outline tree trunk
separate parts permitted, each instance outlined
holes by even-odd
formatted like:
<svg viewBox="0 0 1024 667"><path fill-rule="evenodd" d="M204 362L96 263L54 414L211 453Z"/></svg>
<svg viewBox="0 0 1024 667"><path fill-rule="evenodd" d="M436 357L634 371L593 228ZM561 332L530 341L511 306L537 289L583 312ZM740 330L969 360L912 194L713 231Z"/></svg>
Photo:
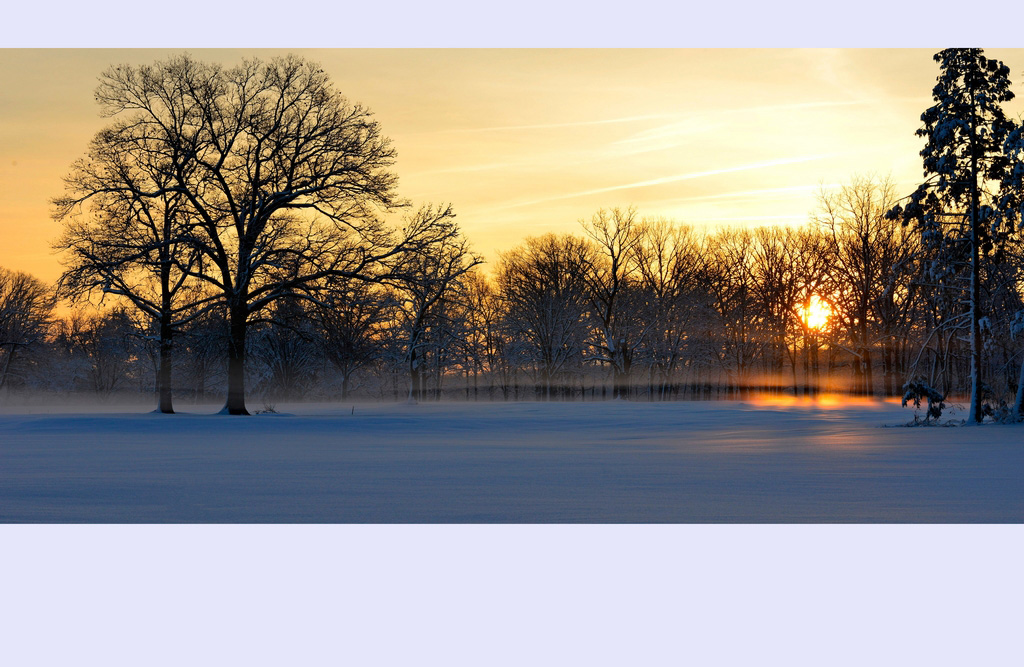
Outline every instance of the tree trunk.
<svg viewBox="0 0 1024 667"><path fill-rule="evenodd" d="M410 377L410 386L408 400L411 403L420 400L420 374L418 361L415 348L415 343L411 344L409 367Z"/></svg>
<svg viewBox="0 0 1024 667"><path fill-rule="evenodd" d="M625 379L626 375L618 366L613 366L613 398L619 400L625 400L627 388Z"/></svg>
<svg viewBox="0 0 1024 667"><path fill-rule="evenodd" d="M161 260L160 268L161 304L159 323L159 366L157 373L158 411L165 414L173 414L172 397L173 365L172 347L173 341L171 280L171 269L172 263L166 246L160 250ZM168 215L164 219L163 238L170 238L172 233L171 228L171 219Z"/></svg>
<svg viewBox="0 0 1024 667"><path fill-rule="evenodd" d="M4 387L7 381L9 371L17 345L11 345L5 360L3 371L0 374L0 388Z"/></svg>
<svg viewBox="0 0 1024 667"><path fill-rule="evenodd" d="M806 329L803 334L803 396L810 396L810 353L809 338Z"/></svg>
<svg viewBox="0 0 1024 667"><path fill-rule="evenodd" d="M855 395L863 395L864 391L864 378L863 349L858 349L855 353L852 365L853 371L853 382L852 393Z"/></svg>
<svg viewBox="0 0 1024 667"><path fill-rule="evenodd" d="M791 361L792 380L793 392L794 397L800 397L800 389L798 373L799 357L800 359L799 351L798 340L794 338L793 351L793 355Z"/></svg>
<svg viewBox="0 0 1024 667"><path fill-rule="evenodd" d="M228 378L228 391L227 402L221 414L240 415L249 415L245 405L245 367L246 327L247 313L244 305L232 304L229 308Z"/></svg>
<svg viewBox="0 0 1024 667"><path fill-rule="evenodd" d="M172 396L173 362L172 348L173 340L173 330L171 325L169 312L165 311L160 318L160 334L158 380L158 412L166 414L173 414Z"/></svg>
<svg viewBox="0 0 1024 667"><path fill-rule="evenodd" d="M893 382L893 354L891 342L887 336L883 343L882 354L883 376L883 395L886 397L894 395Z"/></svg>
<svg viewBox="0 0 1024 667"><path fill-rule="evenodd" d="M819 350L819 345L817 335L812 338L812 353L811 366L813 375L812 380L812 391L814 396L819 396L821 392L820 359Z"/></svg>
<svg viewBox="0 0 1024 667"><path fill-rule="evenodd" d="M1019 418L1024 417L1024 360L1022 360L1017 389L1014 408L1014 414Z"/></svg>
<svg viewBox="0 0 1024 667"><path fill-rule="evenodd" d="M981 353L980 309L980 269L978 215L979 211L978 160L976 142L975 116L972 107L970 144L971 158L971 208L970 212L971 238L971 288L970 309L971 331L971 386L970 415L975 423L981 423L983 418L980 391ZM974 100L974 94L972 89L972 103Z"/></svg>

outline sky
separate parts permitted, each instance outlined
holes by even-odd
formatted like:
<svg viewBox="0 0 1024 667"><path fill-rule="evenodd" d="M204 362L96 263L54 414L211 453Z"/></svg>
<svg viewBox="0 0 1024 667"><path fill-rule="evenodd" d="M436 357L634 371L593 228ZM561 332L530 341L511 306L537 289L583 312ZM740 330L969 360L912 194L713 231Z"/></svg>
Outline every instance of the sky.
<svg viewBox="0 0 1024 667"><path fill-rule="evenodd" d="M400 193L415 203L451 203L475 250L491 263L529 235L580 231L579 222L602 208L634 206L643 217L663 217L701 227L801 224L807 220L822 187L834 187L857 175L891 176L907 194L923 176L918 153L924 142L915 135L939 70L930 49L731 49L291 49L322 64L342 93L371 110L396 149ZM62 269L50 246L61 230L50 218L50 199L63 193L62 179L93 135L110 121L100 117L92 95L99 74L116 63L145 64L181 51L166 49L4 49L0 55L0 264L53 282ZM288 52L268 49L191 49L193 56L230 65L250 56L268 57ZM1024 49L988 49L986 53L1007 63L1013 81L1024 68ZM1018 116L1023 107L1015 100L1006 110Z"/></svg>

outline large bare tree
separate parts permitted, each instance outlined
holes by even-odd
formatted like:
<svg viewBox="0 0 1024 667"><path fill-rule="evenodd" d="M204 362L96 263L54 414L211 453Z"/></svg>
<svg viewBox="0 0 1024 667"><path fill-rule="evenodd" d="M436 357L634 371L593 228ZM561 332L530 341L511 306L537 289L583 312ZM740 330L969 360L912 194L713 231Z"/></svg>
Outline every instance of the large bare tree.
<svg viewBox="0 0 1024 667"><path fill-rule="evenodd" d="M200 259L186 268L186 273L215 288L226 309L228 325L228 393L224 413L245 414L246 333L261 311L283 297L315 300L337 278L377 281L394 268L396 257L423 250L452 233L439 217L418 216L400 230L387 223L389 211L403 203L396 195L395 152L369 110L342 97L320 66L293 56L263 62L254 58L229 69L184 55L150 65L114 67L103 74L95 95L105 115L115 119L102 138L130 161L147 162L155 154L164 180L151 190L135 194L149 198L177 195L192 222L187 238Z"/></svg>

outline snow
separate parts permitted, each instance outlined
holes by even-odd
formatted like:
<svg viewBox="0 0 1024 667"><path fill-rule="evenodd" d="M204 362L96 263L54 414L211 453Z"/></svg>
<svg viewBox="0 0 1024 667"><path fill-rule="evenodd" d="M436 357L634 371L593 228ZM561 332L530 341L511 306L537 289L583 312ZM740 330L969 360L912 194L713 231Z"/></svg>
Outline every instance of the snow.
<svg viewBox="0 0 1024 667"><path fill-rule="evenodd" d="M640 403L619 401L591 403L497 403L296 405L277 407L289 413L231 417L203 414L95 413L32 414L25 410L0 415L0 522L197 522L438 523L863 522L1020 522L1024 517L1024 427L995 425L972 428L885 428L907 422L913 413L888 402L841 407L825 403L763 404L714 402Z"/></svg>
<svg viewBox="0 0 1024 667"><path fill-rule="evenodd" d="M101 651L111 665L244 664L289 663L418 664L425 655L445 655L445 664L759 664L765 655L785 654L789 665L999 664L1014 652L1022 584L1017 565L1023 542L1017 526L287 525L6 525L0 565L10 576L0 611L9 639L0 651L4 664L73 664L79 655ZM231 418L212 414L158 415L133 407L8 408L0 417L0 522L187 522L1020 521L1022 500L1019 478L1024 427L884 428L910 420L911 411L883 403L843 408L820 404L636 403L619 400L600 403L548 403L277 405L284 413Z"/></svg>

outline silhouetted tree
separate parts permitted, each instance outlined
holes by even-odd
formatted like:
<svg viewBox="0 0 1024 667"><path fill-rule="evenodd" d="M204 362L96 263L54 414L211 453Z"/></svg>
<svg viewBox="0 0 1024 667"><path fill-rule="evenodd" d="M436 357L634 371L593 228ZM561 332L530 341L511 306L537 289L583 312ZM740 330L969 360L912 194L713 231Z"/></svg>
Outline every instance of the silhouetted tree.
<svg viewBox="0 0 1024 667"><path fill-rule="evenodd" d="M928 141L921 152L927 181L912 194L906 205L893 208L890 216L915 225L921 232L926 245L939 250L932 275L957 273L964 264L969 275L964 295L968 308L965 314L970 336L970 421L979 422L983 419L982 396L982 263L985 256L997 251L1008 230L993 223L999 220L996 194L987 186L1003 182L1010 164L1003 146L1015 126L1003 113L1000 104L1012 100L1014 95L1010 89L1009 70L1003 63L985 57L982 49L945 49L933 57L940 67L938 82L933 90L934 105L922 114L923 127L916 132Z"/></svg>
<svg viewBox="0 0 1024 667"><path fill-rule="evenodd" d="M548 234L540 237L528 237L523 244L502 255L498 264L496 280L500 297L505 305L504 332L513 340L522 342L521 350L533 368L538 387L550 401L556 376L583 361L583 351L589 327L585 321L589 302L585 273L592 260L592 251L584 240L570 235Z"/></svg>
<svg viewBox="0 0 1024 667"><path fill-rule="evenodd" d="M430 328L437 330L443 327L446 313L445 301L454 298L461 287L461 278L482 260L469 249L468 241L461 237L450 208L436 210L425 207L416 217L434 219L438 225L448 225L450 232L442 240L426 249L410 252L399 258L393 272L400 279L392 281L397 290L402 333L404 338L405 360L409 374L409 401L421 400L423 396L423 360L425 349L430 343L427 334ZM440 345L441 340L434 340L434 346Z"/></svg>
<svg viewBox="0 0 1024 667"><path fill-rule="evenodd" d="M264 310L264 318L255 328L250 341L250 352L255 362L249 372L256 377L256 385L269 405L277 400L302 399L319 381L318 372L321 365L317 347L315 321L306 311L302 300L278 300L269 308Z"/></svg>
<svg viewBox="0 0 1024 667"><path fill-rule="evenodd" d="M580 221L584 231L591 241L594 249L585 275L595 330L591 345L599 359L611 367L614 398L625 398L629 388L629 378L633 358L651 325L650 318L645 317L643 297L634 279L635 265L632 261L634 252L640 241L640 225L634 208L624 209L615 208L610 211L600 210L588 221Z"/></svg>
<svg viewBox="0 0 1024 667"><path fill-rule="evenodd" d="M0 388L7 386L15 366L15 360L22 351L44 343L49 329L54 300L50 289L36 278L26 273L10 271L0 267Z"/></svg>
<svg viewBox="0 0 1024 667"><path fill-rule="evenodd" d="M1010 164L1003 176L1000 186L1000 199L997 211L1000 217L996 222L1007 232L1014 229L1019 230L1024 224L1024 126L1015 123L1014 128L1008 133L1004 146ZM1024 359L1021 359L1014 405L1014 413L1018 419L1024 419ZM1010 324L1011 331L1015 336L1024 331L1024 309L1015 312Z"/></svg>
<svg viewBox="0 0 1024 667"><path fill-rule="evenodd" d="M161 154L168 182L149 196L177 193L184 199L195 222L189 238L202 260L188 272L217 289L226 307L228 324L228 393L224 413L245 414L245 371L247 329L263 310L281 298L316 299L334 277L376 281L388 272L387 260L428 247L450 233L441 216L417 218L398 231L386 222L385 213L401 203L395 194L394 151L367 109L349 102L335 90L327 74L316 64L291 56L264 62L253 59L228 69L182 56L148 66L118 66L103 74L95 95L105 114L118 119L105 133L122 154L133 155Z"/></svg>
<svg viewBox="0 0 1024 667"><path fill-rule="evenodd" d="M781 387L784 368L787 358L792 364L794 393L799 390L799 384L797 378L796 347L798 340L794 333L802 331L800 316L801 301L804 297L801 276L803 268L800 263L804 261L799 234L795 228L787 227L764 227L755 230L751 261L755 280L754 294L756 298L762 348L762 364L766 374Z"/></svg>
<svg viewBox="0 0 1024 667"><path fill-rule="evenodd" d="M648 318L649 326L645 339L651 370L659 375L658 397L662 399L667 398L674 376L681 365L688 364L692 370L697 352L694 342L696 332L709 316L708 290L704 280L707 275L705 264L707 257L700 238L691 227L676 225L667 220L643 221L638 231L639 239L631 252L631 261L636 270L638 287L651 304L644 314Z"/></svg>
<svg viewBox="0 0 1024 667"><path fill-rule="evenodd" d="M127 388L138 378L138 357L140 342L139 331L124 306L102 312L87 313L79 310L57 322L55 345L64 352L66 372L70 373L72 385L103 395Z"/></svg>
<svg viewBox="0 0 1024 667"><path fill-rule="evenodd" d="M707 284L715 319L707 328L706 341L719 369L726 377L726 390L739 398L750 385L750 377L758 347L758 307L752 257L754 252L753 235L749 229L723 229L705 239L709 260L706 266L708 273Z"/></svg>
<svg viewBox="0 0 1024 667"><path fill-rule="evenodd" d="M194 219L187 199L175 186L173 153L151 141L124 142L115 131L102 131L91 141L87 158L77 161L66 180L66 195L55 199L55 219L64 223L64 233L54 246L65 253L65 269L58 283L58 295L76 301L98 295L101 303L108 294L121 296L156 325L159 356L157 372L158 411L173 414L173 338L179 329L216 302L220 294L199 294L189 274L199 269L200 256L190 244Z"/></svg>
<svg viewBox="0 0 1024 667"><path fill-rule="evenodd" d="M315 312L318 340L323 355L341 376L341 400L348 398L356 373L382 354L381 332L386 322L392 318L397 301L388 290L381 289L378 285L356 280L338 280L333 283L331 290L320 297Z"/></svg>
<svg viewBox="0 0 1024 667"><path fill-rule="evenodd" d="M877 181L863 177L855 177L850 183L831 191L822 191L818 198L818 209L812 217L831 240L830 252L833 286L830 297L834 305L833 319L837 322L834 338L838 338L841 331L854 358L854 392L870 395L875 392L873 354L876 342L885 338L880 313L886 293L889 273L907 259L905 239L901 224L886 217L886 213L896 204L895 185L889 180Z"/></svg>

